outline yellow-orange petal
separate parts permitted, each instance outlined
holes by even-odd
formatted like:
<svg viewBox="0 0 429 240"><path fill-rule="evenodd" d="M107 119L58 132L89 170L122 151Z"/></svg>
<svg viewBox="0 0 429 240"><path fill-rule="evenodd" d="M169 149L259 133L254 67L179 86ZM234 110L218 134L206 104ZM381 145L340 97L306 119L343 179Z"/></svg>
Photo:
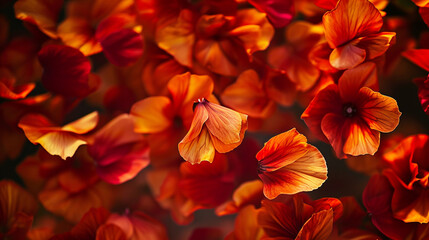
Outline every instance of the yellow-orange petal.
<svg viewBox="0 0 429 240"><path fill-rule="evenodd" d="M306 143L306 138L294 129L276 136L269 140L261 151L256 155L259 162L258 174L264 184L263 191L265 196L270 199L274 199L281 194L293 194L304 191L310 191L320 187L323 182L327 179L327 169L324 157L321 154L318 149Z"/></svg>
<svg viewBox="0 0 429 240"><path fill-rule="evenodd" d="M361 100L358 104L360 111L360 115L365 121L369 126L372 129L382 132L387 133L392 131L398 126L401 113L399 110L396 100L390 97L383 95L378 92L375 92L365 86L364 88L360 89L359 94L362 95Z"/></svg>
<svg viewBox="0 0 429 240"><path fill-rule="evenodd" d="M257 51L265 50L269 45L274 34L274 29L273 27L266 17L266 14L260 12L255 9L248 8L237 11L236 20L239 26L231 30L229 34L238 38L242 41L247 53L251 54Z"/></svg>
<svg viewBox="0 0 429 240"><path fill-rule="evenodd" d="M269 116L275 109L275 104L270 99L265 91L263 82L260 79L256 71L250 69L241 73L237 79L236 82L228 86L221 95L221 98L224 104L235 109L252 117L260 118L264 118Z"/></svg>
<svg viewBox="0 0 429 240"><path fill-rule="evenodd" d="M86 133L95 128L98 122L99 116L98 117L98 112L93 112L89 114L62 127L61 130L72 132L78 134L82 134Z"/></svg>
<svg viewBox="0 0 429 240"><path fill-rule="evenodd" d="M201 131L198 136L194 138L190 141L183 142L183 139L179 144L179 153L184 159L192 164L200 163L204 161L212 162L214 158L215 153L215 149L211 139L208 131L206 127L203 127Z"/></svg>
<svg viewBox="0 0 429 240"><path fill-rule="evenodd" d="M171 101L168 97L162 96L155 96L146 98L135 103L132 107L130 111L130 115L134 116L135 124L135 131L139 133L155 133L160 132L168 128L172 123L171 117L173 116L171 112L173 110Z"/></svg>
<svg viewBox="0 0 429 240"><path fill-rule="evenodd" d="M92 55L101 52L102 50L101 44L97 41L94 34L95 30L87 19L75 17L68 18L59 25L57 31L58 31L58 35L65 44L74 48L78 49L86 56Z"/></svg>
<svg viewBox="0 0 429 240"><path fill-rule="evenodd" d="M335 68L339 70L350 69L355 67L365 61L366 55L366 51L363 49L356 46L351 43L350 43L343 46L338 47L333 50L329 57L329 63Z"/></svg>
<svg viewBox="0 0 429 240"><path fill-rule="evenodd" d="M212 135L219 139L222 143L227 144L233 144L242 141L242 137L239 136L243 127L243 121L247 121L247 115L241 114L240 113L230 109L217 104L206 101L204 103L198 104L204 106L208 114L208 118L206 122L206 125L211 135Z"/></svg>
<svg viewBox="0 0 429 240"><path fill-rule="evenodd" d="M155 39L159 47L169 53L181 64L188 67L192 67L192 61L193 47L195 40L194 26L193 19L193 13L189 10L185 9L180 12L180 15L175 19L171 19L167 20L168 22L159 25L156 30Z"/></svg>
<svg viewBox="0 0 429 240"><path fill-rule="evenodd" d="M324 14L323 19L323 23L325 30L325 35L329 44L332 49L344 44L357 37L365 36L373 33L377 33L381 28L383 24L382 16L377 8L372 3L367 0L340 0L337 5L336 8Z"/></svg>
<svg viewBox="0 0 429 240"><path fill-rule="evenodd" d="M215 136L211 134L211 138L214 146L217 152L223 153L230 152L241 144L244 138L245 131L249 128L248 127L247 115L243 114L240 113L241 119L241 129L239 135L240 140L238 142L234 143L227 144Z"/></svg>
<svg viewBox="0 0 429 240"><path fill-rule="evenodd" d="M258 215L261 209L257 209L252 205L248 205L240 210L240 211L236 218L234 227L234 231L225 238L227 240L242 240L251 239L258 240L263 238L264 232L262 228L258 222Z"/></svg>

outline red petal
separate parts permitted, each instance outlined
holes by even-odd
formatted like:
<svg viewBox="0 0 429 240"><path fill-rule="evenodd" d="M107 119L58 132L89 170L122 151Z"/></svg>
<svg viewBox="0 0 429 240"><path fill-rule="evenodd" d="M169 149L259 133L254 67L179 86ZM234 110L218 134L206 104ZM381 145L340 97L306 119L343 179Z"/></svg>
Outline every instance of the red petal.
<svg viewBox="0 0 429 240"><path fill-rule="evenodd" d="M108 60L115 65L122 67L130 65L134 63L139 59L143 52L143 40L142 36L133 30L129 29L122 29L112 33L100 40L101 45L103 49L103 52Z"/></svg>
<svg viewBox="0 0 429 240"><path fill-rule="evenodd" d="M91 70L91 66L89 61L80 51L68 46L54 45L47 45L40 50L38 54L39 60L44 70L42 78L42 83L49 91L70 97L84 97L94 91L98 86L91 82L89 76Z"/></svg>

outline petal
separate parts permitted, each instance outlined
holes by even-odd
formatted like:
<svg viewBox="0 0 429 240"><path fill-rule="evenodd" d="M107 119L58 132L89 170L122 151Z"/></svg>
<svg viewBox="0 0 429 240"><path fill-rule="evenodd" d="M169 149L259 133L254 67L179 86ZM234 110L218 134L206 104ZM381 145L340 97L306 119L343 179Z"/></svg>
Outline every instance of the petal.
<svg viewBox="0 0 429 240"><path fill-rule="evenodd" d="M101 52L102 48L100 44L95 37L94 32L95 31L88 20L83 18L73 17L69 17L58 26L58 35L65 44L69 46L79 50L86 56L92 55Z"/></svg>
<svg viewBox="0 0 429 240"><path fill-rule="evenodd" d="M409 60L420 67L421 69L422 67L425 71L429 71L429 49L412 49L403 52L402 55Z"/></svg>
<svg viewBox="0 0 429 240"><path fill-rule="evenodd" d="M230 152L241 144L244 138L245 131L248 129L247 115L243 114L240 113L241 119L241 127L242 125L239 135L240 139L241 140L235 143L226 144L215 136L211 134L210 133L211 139L215 148L219 153L223 153Z"/></svg>
<svg viewBox="0 0 429 240"><path fill-rule="evenodd" d="M308 146L306 136L300 134L295 128L281 134L277 135L264 144L264 147L257 153L256 157L259 161L260 166L263 168L263 171L269 171L269 172L277 170L287 165L292 163L306 154L308 150L306 147Z"/></svg>
<svg viewBox="0 0 429 240"><path fill-rule="evenodd" d="M226 40L217 41L210 39L199 39L195 45L195 57L201 65L214 72L222 75L229 76L237 76L238 72L236 60L231 57L234 52L237 48L240 49L239 46L233 46L232 44Z"/></svg>
<svg viewBox="0 0 429 240"><path fill-rule="evenodd" d="M16 19L17 18L27 22L34 24L45 34L52 38L57 38L57 34L56 23L58 19L61 10L63 6L63 0L18 0L14 6Z"/></svg>
<svg viewBox="0 0 429 240"><path fill-rule="evenodd" d="M231 144L243 141L240 135L243 127L243 119L247 120L247 116L239 113L230 109L217 104L205 101L207 102L202 103L207 112L208 116L206 123L207 128L212 135L219 139L222 143L227 144Z"/></svg>
<svg viewBox="0 0 429 240"><path fill-rule="evenodd" d="M91 65L89 61L80 51L68 46L54 45L46 45L39 51L38 56L40 62L44 70L42 78L42 83L48 90L65 96L74 97L85 97L96 89L99 86L90 80L89 76L91 69Z"/></svg>
<svg viewBox="0 0 429 240"><path fill-rule="evenodd" d="M276 0L272 1L250 0L249 3L253 5L257 9L262 12L266 13L269 20L276 28L280 28L285 26L290 23L295 13L293 1L282 1Z"/></svg>
<svg viewBox="0 0 429 240"><path fill-rule="evenodd" d="M78 134L83 134L88 132L95 128L98 122L99 117L98 112L93 112L89 114L64 126L60 129Z"/></svg>
<svg viewBox="0 0 429 240"><path fill-rule="evenodd" d="M160 240L168 240L166 227L160 222L156 219L144 213L139 211L135 211L129 218L133 225L134 231L132 239L137 239Z"/></svg>
<svg viewBox="0 0 429 240"><path fill-rule="evenodd" d="M96 240L127 240L127 239L124 232L123 232L121 228L113 224L104 224L98 228L96 234Z"/></svg>
<svg viewBox="0 0 429 240"><path fill-rule="evenodd" d="M366 56L366 51L363 49L356 46L351 43L338 47L333 50L329 57L329 63L335 68L339 70L350 69L355 67L360 64L365 60Z"/></svg>
<svg viewBox="0 0 429 240"><path fill-rule="evenodd" d="M339 158L344 158L346 153L347 154L355 156L360 155L369 154L373 155L378 149L380 138L380 132L370 129L368 125L363 120L356 118L350 119L340 115L329 113L323 119L321 124L323 132L330 142Z"/></svg>
<svg viewBox="0 0 429 240"><path fill-rule="evenodd" d="M258 12L256 9L244 9L237 11L235 22L238 26L230 31L229 34L238 38L242 41L245 49L248 54L252 54L257 51L265 50L269 45L274 34L274 29L267 19L266 14Z"/></svg>
<svg viewBox="0 0 429 240"><path fill-rule="evenodd" d="M422 18L428 27L429 27L429 6L424 6L426 7L421 7L419 8L419 12Z"/></svg>
<svg viewBox="0 0 429 240"><path fill-rule="evenodd" d="M327 178L327 169L324 157L321 154L315 147L309 145L305 148L309 151L294 162L275 171L269 172L264 172L259 175L264 184L264 195L269 199L274 199L280 194L293 194L305 191L311 191L320 187Z"/></svg>
<svg viewBox="0 0 429 240"><path fill-rule="evenodd" d="M155 97L149 97L135 103L132 107L130 113L134 117L135 123L135 131L139 133L154 133L163 131L167 128L172 124L172 120L170 118L170 113L172 109L172 104L170 99L166 97L162 96L157 96Z"/></svg>
<svg viewBox="0 0 429 240"><path fill-rule="evenodd" d="M112 33L100 40L100 43L103 49L103 52L108 60L115 65L122 67L130 65L136 62L140 58L143 53L143 40L142 36L133 30L129 29L121 29Z"/></svg>
<svg viewBox="0 0 429 240"><path fill-rule="evenodd" d="M369 62L360 65L352 69L346 70L342 75L338 81L338 86L341 98L345 102L354 102L359 94L359 90L363 87L368 87L376 91L378 90L378 80L376 68L376 64Z"/></svg>
<svg viewBox="0 0 429 240"><path fill-rule="evenodd" d="M396 33L392 32L380 32L382 33L373 34L360 38L356 45L358 47L366 50L366 56L368 60L370 60L380 56L384 54L387 50L394 42L396 38Z"/></svg>
<svg viewBox="0 0 429 240"><path fill-rule="evenodd" d="M223 92L221 96L222 101L224 104L233 108L252 117L263 118L267 116L274 111L275 106L274 102L270 100L264 90L264 86L258 75L254 70L250 69L245 71L240 74L235 83L228 86Z"/></svg>
<svg viewBox="0 0 429 240"><path fill-rule="evenodd" d="M80 239L95 239L96 237L96 233L98 228L104 224L108 218L110 213L105 209L103 208L92 208L87 212L83 215L82 219L79 222L71 231L72 234L75 238Z"/></svg>
<svg viewBox="0 0 429 240"><path fill-rule="evenodd" d="M251 205L248 205L241 209L236 218L235 222L233 235L232 239L240 240L249 239L253 239L258 240L262 238L264 233L261 227L258 222L258 215L260 210ZM225 238L228 239L230 238Z"/></svg>
<svg viewBox="0 0 429 240"><path fill-rule="evenodd" d="M313 134L314 134L321 139L327 142L328 140L322 130L321 122L327 113L333 113L342 114L342 101L336 84L331 84L326 87L318 92L301 116L301 120L302 118ZM338 104L331 104L336 103Z"/></svg>
<svg viewBox="0 0 429 240"><path fill-rule="evenodd" d="M212 162L214 158L215 153L215 149L211 140L210 135L206 127L203 127L200 131L198 135L193 138L189 137L195 134L191 132L192 126L191 129L182 141L178 145L180 154L184 159L192 164L199 163L203 161L207 161Z"/></svg>
<svg viewBox="0 0 429 240"><path fill-rule="evenodd" d="M390 97L385 96L366 87L359 90L360 102L358 103L360 115L365 121L371 129L386 133L393 131L399 124L399 120L401 113L398 108L396 100Z"/></svg>
<svg viewBox="0 0 429 240"><path fill-rule="evenodd" d="M21 212L27 214L28 216L32 216L36 213L37 207L37 203L35 198L29 193L13 181L7 180L2 180L0 183L0 205L1 221L4 227L8 221L12 221L15 215Z"/></svg>
<svg viewBox="0 0 429 240"><path fill-rule="evenodd" d="M199 99L206 99L210 97L212 93L214 88L214 84L212 79L208 76L204 75L199 75L191 74L188 72L183 74L177 75L171 79L168 83L167 87L173 99L174 106L182 117L184 122L184 126L189 126L188 124L192 118L193 114L192 109L192 104Z"/></svg>
<svg viewBox="0 0 429 240"><path fill-rule="evenodd" d="M287 74L277 71L272 70L268 72L267 76L264 80L265 90L266 88L266 94L273 100L281 105L286 106L291 106L295 102L298 88L297 84L293 82L288 78Z"/></svg>
<svg viewBox="0 0 429 240"><path fill-rule="evenodd" d="M300 231L297 236L297 239L306 239L319 240L328 239L332 232L333 228L333 209L325 210L313 214L309 220L303 225Z"/></svg>
<svg viewBox="0 0 429 240"><path fill-rule="evenodd" d="M163 24L159 24L156 30L155 39L159 47L174 56L177 61L183 65L188 67L192 67L192 59L193 49L195 38L192 11L185 9L180 12L180 14L177 19L172 19L167 22Z"/></svg>
<svg viewBox="0 0 429 240"><path fill-rule="evenodd" d="M373 4L367 0L340 0L335 9L324 14L323 19L323 24L325 28L325 35L330 47L334 49L346 43L355 38L365 36L379 31L383 24L382 16L377 8L375 8Z"/></svg>

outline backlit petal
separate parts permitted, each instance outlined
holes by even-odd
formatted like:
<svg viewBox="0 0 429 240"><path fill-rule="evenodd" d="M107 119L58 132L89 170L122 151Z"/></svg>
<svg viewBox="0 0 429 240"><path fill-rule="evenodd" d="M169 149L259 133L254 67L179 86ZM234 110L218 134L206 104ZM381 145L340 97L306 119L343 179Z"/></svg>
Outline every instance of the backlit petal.
<svg viewBox="0 0 429 240"><path fill-rule="evenodd" d="M172 123L170 117L172 109L171 99L163 96L157 96L155 97L149 97L139 101L134 104L131 109L130 114L134 117L135 123L135 131L141 133L153 133L160 132L164 130L169 127Z"/></svg>
<svg viewBox="0 0 429 240"><path fill-rule="evenodd" d="M382 16L377 8L375 8L373 4L367 0L340 0L335 9L324 14L323 19L323 24L325 28L325 32L326 38L331 48L336 48L346 43L355 38L378 32L383 24Z"/></svg>
<svg viewBox="0 0 429 240"><path fill-rule="evenodd" d="M360 64L365 60L366 56L366 51L363 49L356 46L351 43L346 44L346 45L335 48L332 52L329 57L329 63L335 68L340 70L349 69L353 68Z"/></svg>

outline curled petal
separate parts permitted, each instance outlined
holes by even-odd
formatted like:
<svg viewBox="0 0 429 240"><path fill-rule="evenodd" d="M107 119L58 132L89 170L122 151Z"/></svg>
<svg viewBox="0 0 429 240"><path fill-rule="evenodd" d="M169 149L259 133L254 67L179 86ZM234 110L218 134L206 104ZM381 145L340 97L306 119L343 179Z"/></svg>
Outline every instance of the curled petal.
<svg viewBox="0 0 429 240"><path fill-rule="evenodd" d="M366 51L363 49L356 46L351 43L342 46L334 49L330 55L329 58L329 63L335 68L340 70L349 69L353 68L365 61L366 55Z"/></svg>
<svg viewBox="0 0 429 240"><path fill-rule="evenodd" d="M383 24L382 16L377 8L375 8L373 4L367 0L340 0L335 9L324 14L323 19L323 24L325 28L325 35L329 44L332 49L336 48L346 43L355 38L368 35L373 33L377 33L381 28Z"/></svg>

